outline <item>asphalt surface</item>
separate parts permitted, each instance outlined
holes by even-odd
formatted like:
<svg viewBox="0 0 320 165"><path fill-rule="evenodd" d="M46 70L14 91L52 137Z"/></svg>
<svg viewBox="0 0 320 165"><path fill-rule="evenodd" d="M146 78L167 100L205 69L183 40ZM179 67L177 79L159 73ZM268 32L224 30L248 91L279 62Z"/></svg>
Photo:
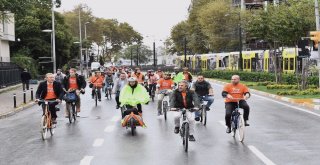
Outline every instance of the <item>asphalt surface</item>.
<svg viewBox="0 0 320 165"><path fill-rule="evenodd" d="M200 123L196 123L195 136L197 142L190 142L189 153L184 152L180 136L174 134L173 114L168 113L168 121L164 120L163 116L157 117L156 102L143 106L144 118L147 128L137 127L136 136L131 136L131 132L120 126L120 111L115 109L115 100L109 100L105 98L95 107L88 88L82 98L82 111L76 123L69 124L68 119L63 118L64 109L59 112L58 124L53 137L43 141L40 135L40 118L42 113L38 105L8 118L0 120L0 165L59 165L63 164L70 165L88 164L97 165L160 165L164 164L169 165L191 164L204 165L212 164L227 165L239 164L244 165L275 164L299 164L318 165L320 161L319 153L320 149L319 141L320 137L319 130L319 113L312 114L305 112L301 108L289 106L259 96L253 95L248 102L251 108L250 121L251 126L246 128L244 143L239 142L230 135L225 133L224 118L224 104L221 95L221 85L214 85L215 91L215 100L208 114L208 122L206 127Z"/></svg>

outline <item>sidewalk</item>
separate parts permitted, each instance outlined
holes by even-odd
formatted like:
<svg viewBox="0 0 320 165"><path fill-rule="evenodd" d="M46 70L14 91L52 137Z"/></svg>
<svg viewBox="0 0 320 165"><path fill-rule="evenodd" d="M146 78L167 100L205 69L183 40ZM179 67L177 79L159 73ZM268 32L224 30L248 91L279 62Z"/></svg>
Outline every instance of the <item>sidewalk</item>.
<svg viewBox="0 0 320 165"><path fill-rule="evenodd" d="M253 89L251 89L249 90L262 96L263 96L271 98L285 102L293 104L293 105L302 106L309 109L314 110L320 110L320 104L315 104L309 99L294 99L277 95L264 92ZM213 79L208 78L210 81L219 84L226 84L226 82L224 82Z"/></svg>
<svg viewBox="0 0 320 165"><path fill-rule="evenodd" d="M26 109L36 104L32 101L31 100L31 88L33 88L33 95L35 100L35 95L37 88L38 84L30 84L30 86L29 90L26 91L26 104L23 103L23 93L22 84L18 84L18 85L7 87L0 90L0 119L3 118L5 118L13 115L18 112ZM16 102L17 108L14 108L14 99L13 95L16 94Z"/></svg>

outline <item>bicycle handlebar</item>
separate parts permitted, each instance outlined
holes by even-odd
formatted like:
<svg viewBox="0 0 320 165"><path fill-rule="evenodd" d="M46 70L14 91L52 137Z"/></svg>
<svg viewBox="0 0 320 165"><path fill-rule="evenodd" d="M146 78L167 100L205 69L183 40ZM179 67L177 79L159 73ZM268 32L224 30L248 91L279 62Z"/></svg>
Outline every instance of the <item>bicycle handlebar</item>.
<svg viewBox="0 0 320 165"><path fill-rule="evenodd" d="M44 104L49 103L47 104L52 103L58 103L58 101L56 100L46 100L40 99L42 100L36 101L41 104L42 104L46 103Z"/></svg>

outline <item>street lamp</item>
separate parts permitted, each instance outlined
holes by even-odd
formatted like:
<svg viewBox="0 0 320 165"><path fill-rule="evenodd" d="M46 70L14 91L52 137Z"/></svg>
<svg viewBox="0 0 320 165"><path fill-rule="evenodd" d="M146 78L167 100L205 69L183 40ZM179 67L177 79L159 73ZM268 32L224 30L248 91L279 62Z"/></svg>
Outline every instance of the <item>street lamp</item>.
<svg viewBox="0 0 320 165"><path fill-rule="evenodd" d="M83 71L82 56L82 42L81 27L81 12L82 8L86 8L81 6L83 5L80 4L79 9L79 16L78 14L79 18L79 38L80 42L79 40L80 48L79 47L80 51L80 67L81 75L83 75Z"/></svg>
<svg viewBox="0 0 320 165"><path fill-rule="evenodd" d="M242 60L242 51L243 47L242 38L242 34L241 19L241 14L240 12L238 13L233 13L227 14L224 16L229 16L230 14L234 14L238 15L238 19L239 23L238 25L239 33L239 55L238 66L238 70L242 71L241 70L243 69Z"/></svg>
<svg viewBox="0 0 320 165"><path fill-rule="evenodd" d="M86 69L87 77L89 77L88 70L88 49L86 44ZM87 41L87 24L91 23L90 22L86 22L85 25L85 38Z"/></svg>
<svg viewBox="0 0 320 165"><path fill-rule="evenodd" d="M42 30L42 32L47 33L51 33L51 43L50 41L51 47L51 54L52 58L51 56L52 60L53 61L54 61L53 56L54 52L53 54L54 50L53 52L53 32L52 34L53 30L49 29L44 29L46 30ZM55 66L55 63L53 63L53 69L54 73L56 70L54 66Z"/></svg>

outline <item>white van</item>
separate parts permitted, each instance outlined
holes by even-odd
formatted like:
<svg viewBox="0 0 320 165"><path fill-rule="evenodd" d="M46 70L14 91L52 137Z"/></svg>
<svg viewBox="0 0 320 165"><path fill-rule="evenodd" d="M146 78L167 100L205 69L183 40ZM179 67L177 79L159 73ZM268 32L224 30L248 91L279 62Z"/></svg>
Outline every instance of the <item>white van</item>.
<svg viewBox="0 0 320 165"><path fill-rule="evenodd" d="M100 66L100 63L98 62L92 62L91 65L91 70L99 70Z"/></svg>

